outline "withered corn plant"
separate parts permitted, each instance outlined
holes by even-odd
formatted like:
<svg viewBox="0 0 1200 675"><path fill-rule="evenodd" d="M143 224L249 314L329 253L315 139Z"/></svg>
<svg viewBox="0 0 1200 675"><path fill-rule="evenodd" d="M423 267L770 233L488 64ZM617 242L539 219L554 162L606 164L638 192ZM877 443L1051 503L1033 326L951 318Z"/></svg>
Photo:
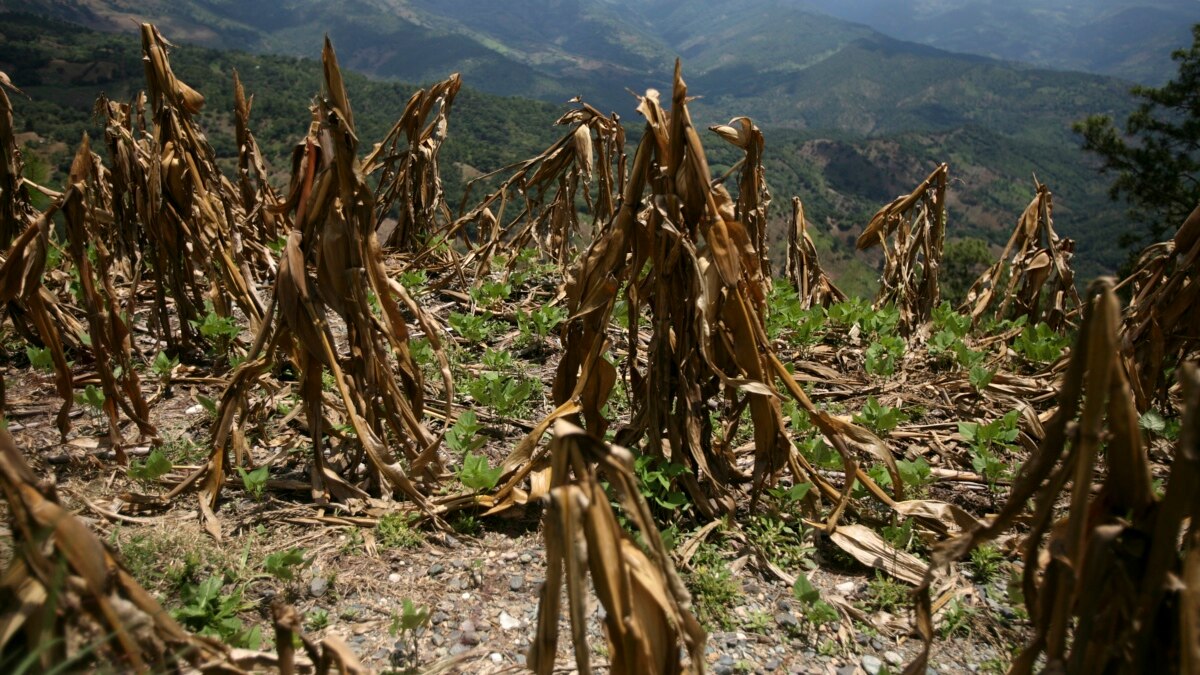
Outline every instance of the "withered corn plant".
<svg viewBox="0 0 1200 675"><path fill-rule="evenodd" d="M464 207L476 183L508 175L474 207L457 218L452 229L455 237L466 236L468 227L476 227L474 250L464 258L464 264L474 265L477 275L485 274L495 253L519 249L531 245L564 268L573 259L574 241L581 231L576 201L580 195L593 215L592 234L615 213L616 196L625 178L624 131L616 115L606 116L587 103L579 102L579 107L568 111L555 123L571 129L556 142L537 156L472 180L464 192ZM510 200L519 202L513 215L508 213ZM596 181L596 195L592 194L593 175ZM508 264L516 263L513 255Z"/></svg>
<svg viewBox="0 0 1200 675"><path fill-rule="evenodd" d="M461 77L456 73L445 80L413 94L396 124L363 161L363 172L368 175L380 173L374 197L377 236L384 247L410 253L419 251L433 243L433 235L450 222L451 215L444 198L438 155L448 133L449 117L454 100L461 86Z"/></svg>
<svg viewBox="0 0 1200 675"><path fill-rule="evenodd" d="M537 633L529 652L529 667L539 675L555 672L562 593L565 584L571 635L577 669L581 674L591 674L587 626L586 582L589 578L605 614L604 625L609 657L609 669L614 675L704 673L705 632L691 612L691 598L673 566L633 471L633 456L626 450L595 439L578 427L559 419L550 446L553 480L546 499L548 507L543 518L547 577L540 593ZM617 521L601 480L611 484L624 513L641 537L645 549ZM686 652L689 661L683 662L681 652Z"/></svg>
<svg viewBox="0 0 1200 675"><path fill-rule="evenodd" d="M214 639L189 633L127 571L121 561L82 520L62 506L52 486L36 478L6 429L0 429L0 493L4 497L13 539L12 556L0 577L0 667L7 672L85 672L94 670L145 673L190 672L222 674L277 671L286 675L302 670L323 675L334 672L351 675L364 672L353 653L334 635L317 642L301 633L296 609L281 604L273 605L277 637L276 654L232 649ZM292 637L296 635L308 658L296 658Z"/></svg>
<svg viewBox="0 0 1200 675"><path fill-rule="evenodd" d="M35 219L37 214L30 201L28 191L23 178L23 162L21 152L16 142L13 121L13 110L5 89L7 88L18 94L24 94L19 89L13 86L7 74L0 70L0 249L6 249L15 238Z"/></svg>
<svg viewBox="0 0 1200 675"><path fill-rule="evenodd" d="M738 196L734 214L736 220L744 225L748 237L759 258L759 273L769 285L772 277L767 241L767 218L771 197L766 180L762 159L764 147L764 138L761 131L749 117L733 118L728 124L711 126L710 130L745 153L739 164Z"/></svg>
<svg viewBox="0 0 1200 675"><path fill-rule="evenodd" d="M217 642L189 634L136 582L88 526L59 503L52 487L40 482L23 459L8 431L0 428L0 486L6 502L13 535L13 556L0 581L0 666L14 669L26 659L31 671L45 672L64 665L80 671L99 664L129 672L170 672L182 666L226 662L226 648Z"/></svg>
<svg viewBox="0 0 1200 675"><path fill-rule="evenodd" d="M247 262L257 281L269 283L276 271L276 261L268 245L284 237L291 228L282 207L282 202L269 182L267 166L256 140L249 126L249 120L253 103L253 96L247 97L236 69L234 75L234 104L235 136L238 147L238 189L241 199L241 208L245 221L241 229L246 234L242 239L242 247L246 252Z"/></svg>
<svg viewBox="0 0 1200 675"><path fill-rule="evenodd" d="M74 401L72 372L66 358L55 297L42 285L54 216L60 208L54 203L13 241L0 268L0 300L17 330L22 333L31 344L41 344L45 349L49 349L53 364L56 391L62 400L56 419L56 426L64 438L71 426L70 413Z"/></svg>
<svg viewBox="0 0 1200 675"><path fill-rule="evenodd" d="M1121 337L1121 346L1139 410L1146 411L1155 401L1170 403L1166 369L1177 366L1186 359L1195 358L1200 348L1200 293L1197 288L1200 265L1200 206L1189 215L1172 240L1149 247L1142 255L1136 270L1122 285L1132 284L1133 296L1129 305Z"/></svg>
<svg viewBox="0 0 1200 675"><path fill-rule="evenodd" d="M1053 198L1047 186L1036 182L1036 194L1022 214L999 260L981 275L968 291L962 307L976 322L991 310L995 319L1027 317L1030 323L1045 322L1054 331L1062 331L1077 320L1081 305L1070 260L1074 245L1070 239L1060 239L1053 229Z"/></svg>
<svg viewBox="0 0 1200 675"><path fill-rule="evenodd" d="M1082 324L1057 398L1059 406L1045 427L1045 435L1034 455L1020 467L1007 501L993 520L935 548L930 571L963 559L976 547L1019 526L1023 539L1023 592L1033 627L1029 640L1010 668L1010 673L1050 672L1075 673L1195 673L1200 665L1200 605L1197 601L1200 572L1200 499L1200 375L1192 362L1180 369L1187 409L1180 440L1171 463L1164 496L1157 496L1152 486L1150 462L1138 424L1137 410L1120 354L1120 311L1111 279L1101 279L1089 286ZM918 626L926 641L925 652L907 671L923 673L933 632L927 587L918 598Z"/></svg>
<svg viewBox="0 0 1200 675"><path fill-rule="evenodd" d="M211 147L193 119L204 104L204 96L176 78L170 66L167 51L169 44L153 25L141 25L143 60L153 118L153 135L149 143L137 143L128 150L144 170L145 213L139 213L159 283L155 285L159 334L171 347L192 348L201 344L192 323L200 319L206 299L219 316L231 317L235 306L242 312L253 332L259 329L265 315L264 305L258 294L244 243L248 234L237 191L220 173ZM169 320L168 293L176 310L178 339Z"/></svg>
<svg viewBox="0 0 1200 675"><path fill-rule="evenodd" d="M910 194L899 197L879 210L856 241L857 250L865 250L879 245L885 258L880 290L875 301L876 306L893 304L900 312L899 329L906 335L931 318L932 309L940 303L940 289L938 275L943 250L946 227L945 194L949 165L941 164Z"/></svg>
<svg viewBox="0 0 1200 675"><path fill-rule="evenodd" d="M296 209L295 224L283 250L267 320L257 332L246 361L233 373L219 404L212 451L207 465L174 489L172 497L203 476L205 480L200 499L210 533L219 534L212 511L224 482L232 448L238 464L248 455L241 429L250 396L282 354L290 356L297 372L313 448L311 471L313 496L317 501L363 499L369 496L404 496L425 512L431 510L425 496L443 471L437 450L440 442L422 424L424 397L422 374L409 349L409 331L399 302L417 319L441 361L449 415L453 386L434 326L402 286L387 275L376 236L371 194L356 156L357 142L352 114L332 45L326 40L323 56L326 89L315 107L312 128L304 142L303 161L297 168L288 204ZM333 448L334 425L327 424L323 373L332 375L333 391L342 442ZM336 340L330 325L333 316L346 326L344 344Z"/></svg>
<svg viewBox="0 0 1200 675"><path fill-rule="evenodd" d="M108 191L107 171L96 154L91 152L90 140L85 134L72 164L68 188L62 199L70 257L78 273L80 302L86 312L90 339L91 365L95 368L104 396L103 408L108 424L109 437L119 462L125 465L124 438L120 428L120 411L135 424L142 438L157 438L157 432L150 420L149 407L142 394L139 377L133 360L131 331L113 281L112 256L105 241L103 223L113 223L111 195Z"/></svg>
<svg viewBox="0 0 1200 675"><path fill-rule="evenodd" d="M825 307L844 301L848 298L834 283L821 267L813 241L808 233L808 222L805 217L803 205L799 197L792 197L792 219L788 234L788 244L785 276L796 290L803 308L808 309L816 306Z"/></svg>
<svg viewBox="0 0 1200 675"><path fill-rule="evenodd" d="M637 149L619 207L576 264L565 287L571 317L563 330L565 348L557 370L552 393L556 407L514 450L503 464L507 479L496 495L497 509L544 496L551 483L549 458L536 450L541 437L556 419L582 417L589 434L602 438L608 423L601 411L617 379L617 370L604 356L608 343L607 331L616 299L622 295L628 306L628 353L623 362L632 393L632 421L618 432L617 441L629 447L644 439L642 451L688 467L680 480L701 513L710 518L734 511L734 486L752 481L757 490L789 466L799 480L813 481L822 495L837 501L829 520L831 530L848 502L853 479L839 489L812 468L793 447L786 433L775 382L778 377L843 457L847 476L858 478L885 501L889 498L857 467L856 450L866 450L888 465L898 490L900 482L890 450L871 433L818 411L773 352L763 326L766 285L758 272L760 259L742 224L734 220L734 205L723 188L713 188L702 145L686 109L687 91L677 63L671 115L661 109L658 92L652 90L642 98L639 110L647 120L646 132ZM748 476L735 465L731 442L744 409L750 408L754 442L754 472ZM639 347L642 309L648 310L650 338L645 355ZM531 481L530 493L519 486L527 476Z"/></svg>

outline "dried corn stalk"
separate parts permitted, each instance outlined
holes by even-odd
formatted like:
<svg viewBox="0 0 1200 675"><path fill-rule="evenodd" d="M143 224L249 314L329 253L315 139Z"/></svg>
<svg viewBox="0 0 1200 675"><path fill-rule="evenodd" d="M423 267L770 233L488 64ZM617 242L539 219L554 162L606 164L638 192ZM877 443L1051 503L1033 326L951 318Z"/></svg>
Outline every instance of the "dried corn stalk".
<svg viewBox="0 0 1200 675"><path fill-rule="evenodd" d="M1122 330L1121 341L1123 355L1132 383L1139 410L1146 411L1156 400L1167 404L1169 397L1165 371L1189 358L1194 358L1200 348L1200 296L1197 273L1200 268L1200 206L1188 217L1172 240L1149 247L1142 255L1136 271L1121 284L1133 284L1133 294Z"/></svg>
<svg viewBox="0 0 1200 675"><path fill-rule="evenodd" d="M541 437L556 419L582 415L589 433L602 438L608 423L601 411L617 378L616 368L603 357L614 304L622 290L629 309L629 355L624 359L633 399L632 423L618 434L618 442L629 446L645 438L644 452L687 466L691 471L680 478L702 515L715 518L734 509L733 486L752 480L758 490L787 465L799 480L812 481L822 496L838 501L828 520L831 530L848 503L852 479L839 490L812 468L792 446L785 432L775 381L778 377L844 458L846 475L858 478L882 500L891 501L858 467L855 450L865 450L887 464L898 489L901 483L889 448L871 433L818 412L774 353L763 328L765 285L757 271L759 258L743 226L733 219L733 206L724 188L712 188L707 162L686 108L687 90L676 64L672 114L668 117L653 90L643 97L638 110L647 118L646 132L638 146L619 209L582 256L565 288L571 314L564 330L564 349L552 391L557 407L514 450L503 464L508 480L496 495L497 509L546 495L551 479L548 457L534 452ZM754 470L750 477L736 467L730 443L743 410L749 408L754 429ZM639 353L641 309L648 308L653 325L644 367ZM715 443L710 401L724 400L722 434ZM530 493L518 486L528 476L532 480Z"/></svg>
<svg viewBox="0 0 1200 675"><path fill-rule="evenodd" d="M105 143L111 168L108 177L112 197L113 221L107 231L109 247L113 254L113 264L125 278L140 282L144 254L151 248L145 237L152 224L143 227L142 223L152 223L157 216L160 184L155 172L150 170L153 155L146 130L145 111L146 98L143 91L130 103L119 103L102 96L96 101L95 114L105 120ZM159 325L168 325L163 284L171 280L168 270L160 273L156 291L155 309L164 313L154 317Z"/></svg>
<svg viewBox="0 0 1200 675"><path fill-rule="evenodd" d="M766 237L767 227L767 216L771 198L765 178L765 172L762 162L764 139L762 132L748 117L736 117L726 125L713 125L710 130L745 153L742 159L738 185L738 196L735 208L735 219L744 225L750 242L758 253L759 273L769 285L772 277Z"/></svg>
<svg viewBox="0 0 1200 675"><path fill-rule="evenodd" d="M537 634L529 652L529 667L539 675L554 673L558 638L562 588L565 582L576 665L580 674L590 674L585 580L589 575L597 597L605 611L604 625L610 659L609 670L613 675L703 673L706 635L690 610L691 598L676 572L633 474L633 456L626 450L598 441L579 428L561 420L556 423L551 448L554 482L550 489L544 522L547 578L540 595ZM623 511L641 535L645 550L618 524L600 479L601 474L615 489ZM687 653L691 664L682 663L681 646Z"/></svg>
<svg viewBox="0 0 1200 675"><path fill-rule="evenodd" d="M470 181L464 195L464 205L475 183L509 172L508 176L474 208L457 218L451 230L454 236L462 236L471 225L477 228L477 245L463 262L475 265L478 274L486 272L492 255L499 251L519 249L532 244L565 268L572 258L573 239L581 231L575 199L580 196L595 215L592 230L597 231L600 223L609 221L615 211L615 198L624 180L624 131L615 115L605 116L592 106L581 102L579 107L566 112L555 124L569 126L571 130L538 156ZM508 201L518 199L513 194L519 195L522 202L517 213L510 217L506 214ZM596 196L592 197L591 184L594 173L597 181Z"/></svg>
<svg viewBox="0 0 1200 675"><path fill-rule="evenodd" d="M11 103L4 89L9 88L18 93L24 93L12 85L7 75L0 70L0 249L7 248L14 238L24 231L37 215L29 200L28 191L23 181L23 164L20 150L15 141Z"/></svg>
<svg viewBox="0 0 1200 675"><path fill-rule="evenodd" d="M218 534L212 514L233 451L239 464L247 451L237 420L247 407L249 395L281 353L289 354L296 368L313 444L312 495L320 502L400 493L422 510L430 510L423 491L413 480L433 485L443 470L437 453L439 442L421 423L424 396L421 372L409 350L409 331L398 301L418 320L441 362L449 412L453 388L448 366L433 326L402 286L387 276L375 232L370 191L358 164L352 114L332 46L327 40L324 47L325 93L314 110L314 122L295 176L290 201L298 213L282 254L267 321L257 333L246 361L234 372L219 405L212 452L208 464L172 492L172 497L204 475L201 506L211 533ZM332 375L342 418L354 433L326 459L326 410L321 381L325 369ZM347 348L341 348L330 327L330 312L345 324Z"/></svg>
<svg viewBox="0 0 1200 675"><path fill-rule="evenodd" d="M1058 407L1035 454L1021 466L1006 504L992 521L936 548L930 571L966 557L976 546L1018 527L1024 534L1024 594L1033 626L1032 637L1009 671L1018 674L1041 670L1068 673L1193 673L1200 664L1200 642L1194 638L1200 610L1196 602L1196 566L1200 553L1200 499L1200 377L1193 363L1183 368L1187 411L1180 443L1172 464L1165 495L1156 497L1133 397L1120 357L1120 312L1111 279L1100 279L1087 290L1088 304L1058 397ZM926 652L907 672L923 672L933 634L927 587L918 604L918 625L926 640ZM1057 511L1065 500L1066 514Z"/></svg>
<svg viewBox="0 0 1200 675"><path fill-rule="evenodd" d="M157 438L157 431L149 419L149 407L142 395L139 378L132 357L132 339L112 280L111 255L105 242L102 223L112 223L111 195L107 191L106 172L98 156L91 152L89 139L85 134L70 171L68 188L62 200L69 245L68 250L78 273L81 303L87 312L92 360L100 380L104 397L103 409L108 422L109 436L119 462L125 465L124 438L119 426L119 409L136 424L142 438Z"/></svg>
<svg viewBox="0 0 1200 675"><path fill-rule="evenodd" d="M74 401L72 373L65 355L63 337L58 326L64 325L54 297L42 284L49 244L49 236L59 205L54 204L34 222L28 225L22 234L11 243L0 271L0 299L17 328L32 342L41 344L50 351L54 366L56 391L63 400L56 417L56 425L64 438L71 425L69 415ZM33 323L33 332L26 327L26 321Z"/></svg>
<svg viewBox="0 0 1200 675"><path fill-rule="evenodd" d="M785 275L796 290L803 307L807 309L817 306L826 307L846 300L846 296L820 266L815 246L807 231L808 223L805 217L803 205L799 197L792 197L792 225L789 230L788 247Z"/></svg>
<svg viewBox="0 0 1200 675"><path fill-rule="evenodd" d="M235 99L235 134L238 147L238 184L245 221L244 230L247 234L242 243L250 259L250 267L259 281L266 282L275 277L275 260L270 249L265 244L278 241L291 228L282 209L282 203L269 182L266 164L256 140L249 127L249 119L253 103L253 96L247 97L236 69L234 75Z"/></svg>
<svg viewBox="0 0 1200 675"><path fill-rule="evenodd" d="M1074 273L1070 264L1073 241L1059 238L1053 229L1052 218L1053 204L1051 191L1044 185L1035 182L1036 194L1021 216L999 260L976 280L967 293L963 307L976 322L994 306L996 319L1027 317L1030 323L1045 322L1055 331L1064 331L1079 313L1082 304L1074 284Z"/></svg>
<svg viewBox="0 0 1200 675"><path fill-rule="evenodd" d="M8 432L0 428L0 481L12 524L14 555L0 582L0 663L17 664L28 657L33 671L45 671L66 665L75 670L101 666L129 672L170 672L184 665L215 664L226 661L226 648L210 640L190 635L135 581L87 526L58 503L52 489L41 484L22 458Z"/></svg>
<svg viewBox="0 0 1200 675"><path fill-rule="evenodd" d="M884 267L880 288L874 306L895 305L900 313L899 329L906 335L930 318L933 308L939 304L938 270L943 252L946 224L945 192L949 165L941 164L912 193L897 198L876 213L856 242L857 250L866 250L878 244L884 254Z"/></svg>
<svg viewBox="0 0 1200 675"><path fill-rule="evenodd" d="M418 251L432 244L433 234L450 221L450 213L444 199L438 154L447 136L449 115L455 98L461 86L461 77L454 73L448 79L416 92L409 100L399 120L363 162L363 172L368 175L381 171L375 194L376 233L383 246L406 252Z"/></svg>
<svg viewBox="0 0 1200 675"><path fill-rule="evenodd" d="M169 45L153 25L141 25L143 59L154 123L153 142L139 147L147 155L139 158L148 168L145 175L148 219L141 221L152 249L156 272L164 277L158 280L159 328L171 346L176 342L169 324L161 322L167 318L165 285L178 312L181 348L199 345L191 322L199 318L199 309L205 296L219 316L232 316L233 304L244 314L252 331L257 331L265 315L246 256L244 219L236 189L219 173L212 148L192 118L203 107L204 97L174 76L166 54ZM200 288L194 270L203 270L210 286Z"/></svg>

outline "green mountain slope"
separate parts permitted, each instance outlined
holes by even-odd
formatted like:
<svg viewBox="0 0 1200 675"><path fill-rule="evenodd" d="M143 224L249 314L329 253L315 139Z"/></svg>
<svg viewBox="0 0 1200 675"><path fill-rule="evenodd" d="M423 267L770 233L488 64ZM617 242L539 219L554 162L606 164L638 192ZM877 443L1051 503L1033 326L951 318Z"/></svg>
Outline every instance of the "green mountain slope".
<svg viewBox="0 0 1200 675"><path fill-rule="evenodd" d="M1029 197L1034 172L1057 192L1059 231L1078 240L1083 278L1118 265L1125 255L1113 247L1120 212L1104 197L1104 188L1067 133L1066 125L1097 99L1121 102L1121 90L1109 80L1044 71L1018 70L981 58L962 59L939 51L877 38L855 38L817 65L758 78L773 94L715 95L711 92L744 84L731 68L718 68L688 78L692 93L702 96L692 107L700 126L724 121L736 114L751 114L766 131L768 177L776 197L776 216L784 218L791 195L803 197L813 221L824 225L829 243L842 251L880 204L909 189L940 161L952 162L951 237L977 236L1000 245ZM28 140L63 162L84 128L99 133L91 117L92 100L100 92L125 98L142 86L137 42L132 29L121 35L100 34L24 15L0 16L0 67L33 97L14 101ZM234 156L231 119L232 69L236 66L256 100L252 122L269 158L279 169L308 124L308 104L320 80L317 62L180 46L173 56L179 75L209 96L202 120L220 156ZM447 187L456 204L463 170L489 170L538 152L558 135L551 123L560 108L524 99L494 97L469 89L478 82L468 75L451 119L450 139L443 153ZM399 113L413 86L352 76L348 82L364 142L381 137ZM880 57L908 64L902 68L907 89L884 87L873 65ZM712 136L706 141L717 167L732 165L734 151ZM640 118L626 117L632 139L639 133ZM982 95L989 105L972 108L972 99Z"/></svg>

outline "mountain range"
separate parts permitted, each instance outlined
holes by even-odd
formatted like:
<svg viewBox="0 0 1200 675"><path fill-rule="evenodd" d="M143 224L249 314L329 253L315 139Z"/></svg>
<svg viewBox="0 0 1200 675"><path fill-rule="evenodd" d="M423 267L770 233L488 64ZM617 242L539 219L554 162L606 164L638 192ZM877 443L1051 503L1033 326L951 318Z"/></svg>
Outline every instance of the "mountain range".
<svg viewBox="0 0 1200 675"><path fill-rule="evenodd" d="M911 186L943 158L951 161L962 225L956 234L1001 243L1030 193L1033 174L1059 192L1058 229L1079 239L1079 262L1091 273L1112 269L1125 257L1108 235L1123 226L1120 209L1105 198L1105 186L1069 128L1072 122L1095 112L1121 117L1133 107L1126 81L945 50L883 34L862 22L880 14L889 3L861 3L878 13L833 18L834 7L812 0L395 0L240 2L225 0L0 0L0 9L20 9L106 31L132 35L134 21L151 20L175 43L314 58L324 34L331 36L343 66L379 79L421 83L461 72L467 87L488 94L561 103L577 95L603 109L617 111L637 135L634 91L668 87L674 60L681 58L697 124L721 123L736 115L749 115L766 131L769 177L784 200L798 193L828 222L836 240L849 239L875 206ZM946 9L952 3L929 0L920 7ZM10 32L0 44L18 45L23 37ZM715 143L715 166L725 157Z"/></svg>
<svg viewBox="0 0 1200 675"><path fill-rule="evenodd" d="M1177 69L1170 57L1172 47L1185 47L1190 41L1190 27L1200 21L1200 3L1195 0L1070 0L1052 3L1028 0L807 0L807 5L828 15L868 25L893 37L946 49L1067 70L1088 71L1155 85L1168 81Z"/></svg>

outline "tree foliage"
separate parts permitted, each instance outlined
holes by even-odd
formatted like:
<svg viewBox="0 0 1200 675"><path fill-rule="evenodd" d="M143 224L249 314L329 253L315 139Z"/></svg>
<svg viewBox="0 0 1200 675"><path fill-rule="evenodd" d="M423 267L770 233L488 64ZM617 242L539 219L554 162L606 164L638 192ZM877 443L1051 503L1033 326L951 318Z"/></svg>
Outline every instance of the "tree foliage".
<svg viewBox="0 0 1200 675"><path fill-rule="evenodd" d="M1095 114L1075 124L1074 129L1083 136L1083 148L1102 158L1102 172L1117 176L1108 191L1113 200L1125 199L1130 206L1130 218L1144 227L1124 234L1121 244L1126 247L1143 245L1160 239L1164 233L1178 226L1200 201L1200 23L1192 27L1193 43L1190 48L1176 50L1171 57L1180 64L1178 76L1159 88L1136 86L1131 93L1142 102L1127 119L1123 130L1115 126L1111 117Z"/></svg>

